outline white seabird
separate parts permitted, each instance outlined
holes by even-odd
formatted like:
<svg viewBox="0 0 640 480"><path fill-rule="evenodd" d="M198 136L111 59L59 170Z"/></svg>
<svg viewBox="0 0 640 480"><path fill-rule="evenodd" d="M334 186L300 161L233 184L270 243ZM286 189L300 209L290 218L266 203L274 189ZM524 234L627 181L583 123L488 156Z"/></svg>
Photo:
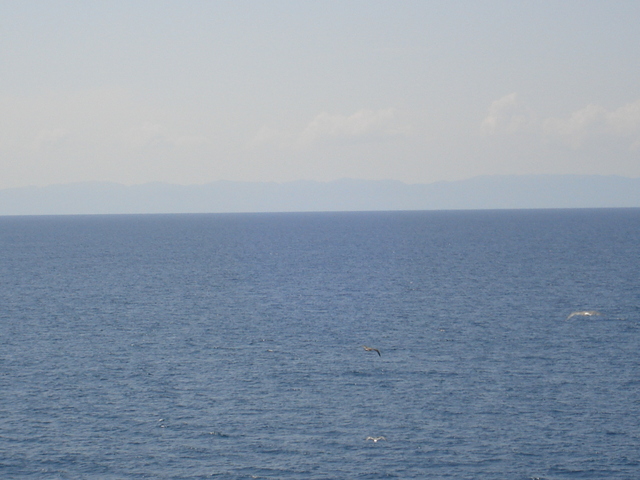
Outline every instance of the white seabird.
<svg viewBox="0 0 640 480"><path fill-rule="evenodd" d="M587 311L576 311L571 313L567 318L567 320L575 316L586 316L584 317L593 316L600 316L601 314L600 312L593 310L589 310Z"/></svg>

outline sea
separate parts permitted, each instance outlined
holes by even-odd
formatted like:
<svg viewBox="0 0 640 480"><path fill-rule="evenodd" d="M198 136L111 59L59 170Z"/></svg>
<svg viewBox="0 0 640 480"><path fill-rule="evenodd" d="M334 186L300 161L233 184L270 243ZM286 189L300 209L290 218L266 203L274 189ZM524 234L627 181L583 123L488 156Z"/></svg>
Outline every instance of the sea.
<svg viewBox="0 0 640 480"><path fill-rule="evenodd" d="M640 209L533 210L63 216L0 217L0 479L488 479L513 480L640 479Z"/></svg>

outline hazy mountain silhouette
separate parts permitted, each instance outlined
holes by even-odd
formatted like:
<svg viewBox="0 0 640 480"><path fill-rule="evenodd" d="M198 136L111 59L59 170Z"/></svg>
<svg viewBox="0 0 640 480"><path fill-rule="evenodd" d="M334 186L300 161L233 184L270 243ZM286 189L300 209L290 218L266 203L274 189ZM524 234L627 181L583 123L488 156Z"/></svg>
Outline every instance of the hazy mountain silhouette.
<svg viewBox="0 0 640 480"><path fill-rule="evenodd" d="M521 176L483 176L461 181L439 182L428 184L407 184L397 181L372 181L345 179L331 182L301 181L282 183L262 183L219 181L203 185L182 186L163 183L151 183L133 186L125 186L113 183L92 182L41 187L25 187L0 190L0 215L85 214L259 212L310 211L418 210L562 208L640 207L640 179L614 176L566 175L525 175Z"/></svg>

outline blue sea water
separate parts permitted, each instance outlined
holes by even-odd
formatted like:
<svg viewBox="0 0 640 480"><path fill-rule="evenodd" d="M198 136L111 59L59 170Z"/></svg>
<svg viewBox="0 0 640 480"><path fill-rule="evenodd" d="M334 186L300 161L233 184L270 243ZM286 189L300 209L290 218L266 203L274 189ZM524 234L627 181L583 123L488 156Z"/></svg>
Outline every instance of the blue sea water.
<svg viewBox="0 0 640 480"><path fill-rule="evenodd" d="M584 210L18 217L0 217L0 478L69 479L625 479L640 478L640 209ZM575 310L599 310L601 316L566 318ZM363 350L362 344L380 349L381 355ZM386 438L373 443L367 436Z"/></svg>

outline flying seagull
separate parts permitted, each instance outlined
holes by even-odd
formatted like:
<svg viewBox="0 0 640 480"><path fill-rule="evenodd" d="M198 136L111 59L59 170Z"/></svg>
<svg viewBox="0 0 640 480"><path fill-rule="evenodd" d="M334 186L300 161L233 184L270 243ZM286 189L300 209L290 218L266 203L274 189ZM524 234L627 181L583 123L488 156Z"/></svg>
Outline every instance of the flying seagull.
<svg viewBox="0 0 640 480"><path fill-rule="evenodd" d="M567 320L575 316L582 316L586 317L593 316L600 316L601 314L600 312L593 310L589 310L591 311L576 311L571 313L567 318Z"/></svg>
<svg viewBox="0 0 640 480"><path fill-rule="evenodd" d="M365 440L366 441L371 440L375 443L376 443L380 440L385 440L387 439L383 436L375 437L368 436Z"/></svg>
<svg viewBox="0 0 640 480"><path fill-rule="evenodd" d="M381 354L379 350L375 348L370 347L363 345L362 346L365 351L369 352L373 351L378 353L379 356L381 356Z"/></svg>

